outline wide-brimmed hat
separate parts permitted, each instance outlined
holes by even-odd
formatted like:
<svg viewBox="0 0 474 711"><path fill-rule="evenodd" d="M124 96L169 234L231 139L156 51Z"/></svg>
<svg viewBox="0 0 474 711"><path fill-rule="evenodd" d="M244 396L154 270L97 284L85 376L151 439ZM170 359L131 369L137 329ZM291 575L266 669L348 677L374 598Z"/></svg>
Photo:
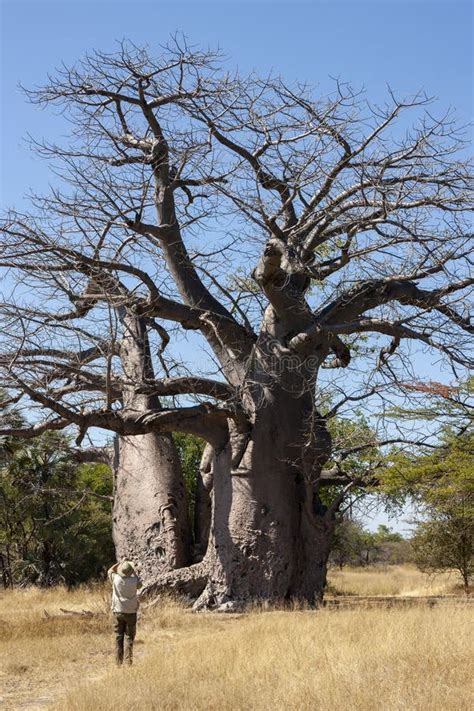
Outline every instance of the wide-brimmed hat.
<svg viewBox="0 0 474 711"><path fill-rule="evenodd" d="M128 577L134 574L135 572L134 566L132 562L130 561L124 560L118 567L117 571L120 576L124 577Z"/></svg>

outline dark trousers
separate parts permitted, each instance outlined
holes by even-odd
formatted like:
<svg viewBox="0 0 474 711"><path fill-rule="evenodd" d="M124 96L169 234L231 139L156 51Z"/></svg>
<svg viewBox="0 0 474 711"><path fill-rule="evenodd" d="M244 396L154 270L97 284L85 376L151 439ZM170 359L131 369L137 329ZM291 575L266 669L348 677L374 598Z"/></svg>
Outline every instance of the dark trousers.
<svg viewBox="0 0 474 711"><path fill-rule="evenodd" d="M126 664L132 664L133 658L133 643L136 633L137 613L120 613L114 612L115 651L117 665L122 663L125 659Z"/></svg>

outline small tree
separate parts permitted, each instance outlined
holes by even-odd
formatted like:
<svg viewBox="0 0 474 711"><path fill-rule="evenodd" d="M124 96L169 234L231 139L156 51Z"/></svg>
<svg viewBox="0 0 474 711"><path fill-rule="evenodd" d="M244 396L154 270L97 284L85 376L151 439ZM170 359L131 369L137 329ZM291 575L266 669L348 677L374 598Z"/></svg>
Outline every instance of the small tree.
<svg viewBox="0 0 474 711"><path fill-rule="evenodd" d="M474 572L474 490L472 486L472 473L474 469L474 433L471 429L455 437L449 430L444 437L444 447L433 454L419 458L407 473L411 477L417 478L416 495L420 505L420 511L427 520L419 520L412 543L416 562L421 569L432 572L453 569L457 571L461 577L465 591L469 592L470 581Z"/></svg>
<svg viewBox="0 0 474 711"><path fill-rule="evenodd" d="M470 582L474 573L474 517L468 509L469 503L464 499L444 509L431 508L429 521L419 523L412 539L412 544L415 562L421 570L431 573L435 573L447 570L456 570L461 577L466 594L469 594Z"/></svg>
<svg viewBox="0 0 474 711"><path fill-rule="evenodd" d="M385 483L393 489L398 488L409 496L417 508L416 529L412 541L415 561L420 568L429 572L453 569L459 571L466 593L473 573L474 503L474 491L472 485L472 473L474 469L474 433L472 429L472 410L464 403L462 418L456 415L457 410L448 402L450 418L450 427L446 429L438 447L428 454L424 453L410 458L406 455L393 458L393 464L386 475Z"/></svg>

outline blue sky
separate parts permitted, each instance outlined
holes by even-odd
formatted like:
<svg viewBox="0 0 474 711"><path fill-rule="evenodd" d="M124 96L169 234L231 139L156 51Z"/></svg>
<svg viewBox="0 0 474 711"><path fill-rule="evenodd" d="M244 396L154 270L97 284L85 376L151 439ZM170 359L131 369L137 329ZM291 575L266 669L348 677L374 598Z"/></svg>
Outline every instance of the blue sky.
<svg viewBox="0 0 474 711"><path fill-rule="evenodd" d="M38 138L56 136L64 130L61 118L28 105L18 87L19 82L29 87L42 83L48 73L63 62L71 63L91 49L112 50L117 40L127 38L138 44L147 44L159 52L159 44L166 42L171 33L182 31L191 42L202 46L219 47L228 55L230 65L237 66L244 72L254 69L263 74L271 70L290 79L306 80L324 92L331 87L331 76L367 89L370 99L383 101L388 83L397 93L410 94L421 88L439 99L438 108L456 107L461 122L472 121L473 91L472 2L452 0L297 1L269 0L204 2L120 0L97 0L93 3L64 0L55 2L11 0L0 0L1 42L1 151L0 200L2 207L21 206L25 194L31 189L43 190L50 178L46 165L31 156L23 139L28 131Z"/></svg>
<svg viewBox="0 0 474 711"><path fill-rule="evenodd" d="M17 204L28 188L45 185L46 167L30 157L21 140L29 130L37 137L57 131L60 125L50 115L27 105L17 86L20 81L27 86L41 83L47 74L62 62L72 62L92 48L111 50L116 41L125 38L154 47L166 41L170 33L181 31L194 43L205 46L220 46L232 63L244 71L255 69L262 73L272 69L290 79L305 79L319 86L322 92L330 86L330 75L364 87L373 99L383 99L387 83L398 92L410 93L422 87L431 95L439 97L440 106L455 106L466 121L472 115L473 81L472 26L473 3L464 1L442 0L306 1L274 0L191 2L97 0L93 3L75 0L49 1L1 0L1 143L2 154L1 197L3 206Z"/></svg>

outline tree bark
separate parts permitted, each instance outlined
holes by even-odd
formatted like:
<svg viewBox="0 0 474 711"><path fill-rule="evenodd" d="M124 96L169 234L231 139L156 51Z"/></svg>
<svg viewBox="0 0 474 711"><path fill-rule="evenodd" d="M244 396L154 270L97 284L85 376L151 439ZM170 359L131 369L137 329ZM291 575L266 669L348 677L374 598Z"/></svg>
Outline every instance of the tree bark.
<svg viewBox="0 0 474 711"><path fill-rule="evenodd" d="M161 573L187 565L190 561L191 534L186 492L178 453L170 434L151 433L137 436L118 436L116 444L116 459L114 470L113 535L118 559L126 558L136 562L145 586ZM135 392L143 382L153 377L146 327L142 319L124 314L122 318L124 333L120 349L120 355L125 377L132 383L123 394L123 406L141 412L147 412L151 409L160 409L160 404L157 396L141 395Z"/></svg>
<svg viewBox="0 0 474 711"><path fill-rule="evenodd" d="M209 543L205 561L208 572L208 583L195 606L226 609L253 599L280 600L291 598L303 599L313 604L321 600L326 579L327 562L334 529L333 514L322 506L317 493L317 481L323 464L329 456L331 444L329 434L320 420L315 420L312 394L316 374L314 364L308 369L302 362L289 364L277 375L270 353L262 357L262 348L258 359L248 377L248 385L243 397L251 425L249 432L238 432L235 425L231 425L228 447L215 452L213 467L213 511Z"/></svg>
<svg viewBox="0 0 474 711"><path fill-rule="evenodd" d="M113 536L118 559L126 558L136 562L145 585L162 572L188 565L190 557L190 533L186 494L179 460L171 435L148 434L131 437L120 437L118 445L119 453L114 479Z"/></svg>

